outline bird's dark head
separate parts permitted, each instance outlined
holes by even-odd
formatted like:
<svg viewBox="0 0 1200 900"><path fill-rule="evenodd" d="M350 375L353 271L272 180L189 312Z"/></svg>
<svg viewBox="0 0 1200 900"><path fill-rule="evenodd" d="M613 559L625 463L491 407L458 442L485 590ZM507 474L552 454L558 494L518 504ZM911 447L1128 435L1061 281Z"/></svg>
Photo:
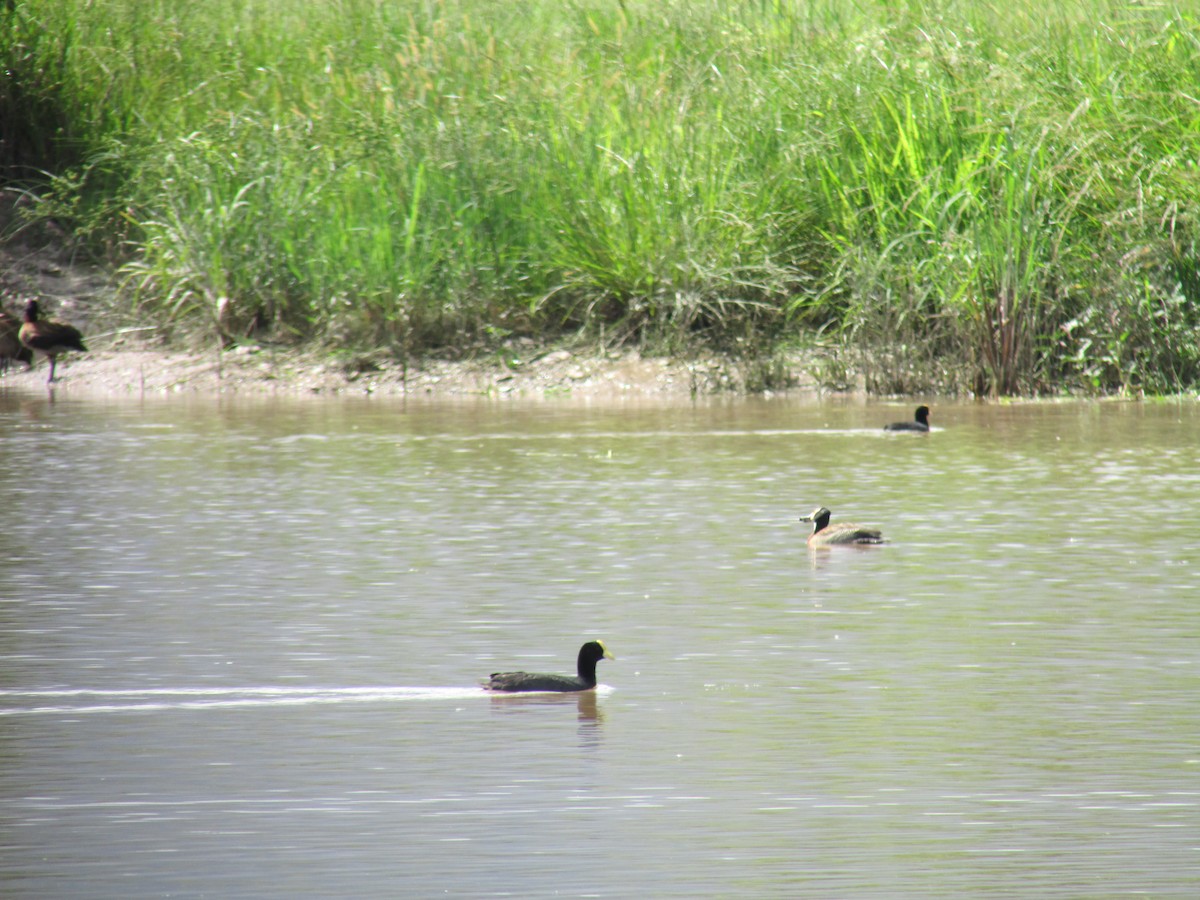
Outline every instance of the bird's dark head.
<svg viewBox="0 0 1200 900"><path fill-rule="evenodd" d="M581 647L580 654L581 658L585 658L595 661L603 659L615 660L615 656L611 653L601 640L597 640L587 642Z"/></svg>
<svg viewBox="0 0 1200 900"><path fill-rule="evenodd" d="M25 322L37 322L39 314L39 303L35 300L29 300L26 304L24 310Z"/></svg>
<svg viewBox="0 0 1200 900"><path fill-rule="evenodd" d="M809 514L800 518L801 522L812 522L814 525L814 532L819 531L827 526L832 515L830 510L824 507L819 507Z"/></svg>
<svg viewBox="0 0 1200 900"><path fill-rule="evenodd" d="M922 405L915 410L915 420L923 424L928 425L928 419L930 412L929 407Z"/></svg>

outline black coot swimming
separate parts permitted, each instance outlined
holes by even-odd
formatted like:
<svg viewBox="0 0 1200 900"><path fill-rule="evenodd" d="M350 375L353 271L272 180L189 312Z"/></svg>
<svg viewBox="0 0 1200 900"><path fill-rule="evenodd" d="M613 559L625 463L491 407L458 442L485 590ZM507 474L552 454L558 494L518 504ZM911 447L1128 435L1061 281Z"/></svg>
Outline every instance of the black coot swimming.
<svg viewBox="0 0 1200 900"><path fill-rule="evenodd" d="M497 692L574 692L590 690L597 686L596 665L602 659L616 659L601 640L584 643L579 651L576 676L519 672L493 673L484 685L485 690Z"/></svg>
<svg viewBox="0 0 1200 900"><path fill-rule="evenodd" d="M910 421L892 423L884 426L884 431L901 432L907 431L914 432L927 432L931 429L928 420L930 409L924 405L920 405L915 411L914 420Z"/></svg>

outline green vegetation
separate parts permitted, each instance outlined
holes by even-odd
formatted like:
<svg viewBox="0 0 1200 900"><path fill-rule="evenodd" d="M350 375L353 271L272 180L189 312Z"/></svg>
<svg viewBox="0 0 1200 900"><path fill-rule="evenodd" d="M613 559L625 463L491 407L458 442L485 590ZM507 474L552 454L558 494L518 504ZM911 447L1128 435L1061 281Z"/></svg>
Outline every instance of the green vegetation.
<svg viewBox="0 0 1200 900"><path fill-rule="evenodd" d="M780 346L814 350L831 366L859 369L874 392L975 391L1007 394L1062 389L1169 392L1200 385L1200 30L1196 6L1079 0L735 2L731 0L539 0L515 6L479 0L109 0L16 0L0 10L0 175L40 196L37 211L69 224L121 267L123 310L155 321L237 335L253 324L295 338L420 353L528 333L547 339L578 332L601 342L638 341L675 351L707 345L768 362Z"/></svg>

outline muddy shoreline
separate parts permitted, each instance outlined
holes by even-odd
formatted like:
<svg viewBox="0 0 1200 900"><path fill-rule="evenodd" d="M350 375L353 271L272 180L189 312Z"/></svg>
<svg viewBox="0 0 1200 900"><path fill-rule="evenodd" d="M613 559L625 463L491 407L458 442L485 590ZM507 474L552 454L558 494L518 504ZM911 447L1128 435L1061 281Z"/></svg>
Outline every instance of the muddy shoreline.
<svg viewBox="0 0 1200 900"><path fill-rule="evenodd" d="M406 364L384 351L335 352L320 348L286 347L260 342L230 348L173 346L159 341L152 323L140 328L114 328L95 313L106 308L113 286L111 274L81 258L69 236L42 221L35 229L17 229L16 200L0 198L0 250L0 305L18 318L27 299L39 300L48 318L69 322L82 330L90 352L60 355L55 395L129 397L188 395L228 395L467 397L597 401L649 400L678 401L707 396L747 394L747 364L711 353L695 359L644 357L635 350L539 346L525 339L495 349L479 349L461 359L423 359ZM31 369L16 361L0 379L0 390L45 391L49 364L39 359ZM816 386L799 361L789 367L787 393L815 395Z"/></svg>
<svg viewBox="0 0 1200 900"><path fill-rule="evenodd" d="M464 361L427 359L407 367L393 360L367 356L341 360L309 351L252 344L227 350L193 351L131 346L105 335L87 335L90 353L60 355L57 380L52 387L57 395L132 397L213 394L324 396L470 397L502 399L587 400L657 399L677 401L722 394L744 394L741 375L735 362L717 357L685 361L645 356L631 350L596 353L524 348L527 352L506 352ZM32 369L16 363L0 381L0 387L34 391L47 390L48 364L39 360ZM815 386L791 388L786 392L816 396Z"/></svg>

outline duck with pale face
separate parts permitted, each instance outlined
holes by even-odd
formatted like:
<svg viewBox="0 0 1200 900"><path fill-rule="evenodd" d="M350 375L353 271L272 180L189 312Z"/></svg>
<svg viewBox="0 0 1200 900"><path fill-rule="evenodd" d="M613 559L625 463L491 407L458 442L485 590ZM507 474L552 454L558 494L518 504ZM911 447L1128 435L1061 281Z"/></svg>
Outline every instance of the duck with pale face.
<svg viewBox="0 0 1200 900"><path fill-rule="evenodd" d="M807 539L808 546L855 545L868 545L885 543L881 531L850 523L842 523L830 524L831 510L821 506L808 515L801 517L800 521L813 523L813 531Z"/></svg>

